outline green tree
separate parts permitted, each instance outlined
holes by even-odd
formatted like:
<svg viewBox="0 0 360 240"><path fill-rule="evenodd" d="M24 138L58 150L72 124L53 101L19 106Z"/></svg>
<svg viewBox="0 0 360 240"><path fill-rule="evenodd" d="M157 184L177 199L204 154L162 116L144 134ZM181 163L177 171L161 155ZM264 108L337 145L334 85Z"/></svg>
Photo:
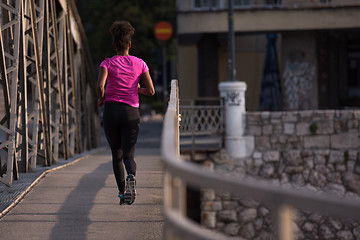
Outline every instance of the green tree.
<svg viewBox="0 0 360 240"><path fill-rule="evenodd" d="M112 23L116 20L127 20L135 27L135 33L132 40L132 47L129 54L142 58L148 64L150 68L155 68L158 64L154 59L157 50L163 43L155 38L153 31L157 22L162 21L169 21L175 28L176 16L176 0L88 0L77 0L76 4L86 32L92 56L95 64L100 63L104 58L113 56L115 53L112 47L112 41L109 29ZM175 42L174 37L166 42L169 56L175 54Z"/></svg>

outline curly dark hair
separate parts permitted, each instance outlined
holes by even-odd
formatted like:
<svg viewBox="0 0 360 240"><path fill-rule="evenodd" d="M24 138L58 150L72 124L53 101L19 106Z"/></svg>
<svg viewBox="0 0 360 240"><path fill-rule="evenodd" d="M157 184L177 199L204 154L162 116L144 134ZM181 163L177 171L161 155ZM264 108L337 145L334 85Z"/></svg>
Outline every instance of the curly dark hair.
<svg viewBox="0 0 360 240"><path fill-rule="evenodd" d="M131 22L125 21L115 21L112 25L109 30L111 34L113 39L113 44L114 42L117 51L123 51L127 49L129 43L130 43L132 35L133 35L135 30L130 23Z"/></svg>

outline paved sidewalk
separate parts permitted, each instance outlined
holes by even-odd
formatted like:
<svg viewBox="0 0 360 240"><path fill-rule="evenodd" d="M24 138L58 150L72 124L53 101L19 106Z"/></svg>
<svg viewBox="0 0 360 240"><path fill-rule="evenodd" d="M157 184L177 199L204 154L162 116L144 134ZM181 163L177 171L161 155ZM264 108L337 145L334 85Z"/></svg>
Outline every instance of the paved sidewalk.
<svg viewBox="0 0 360 240"><path fill-rule="evenodd" d="M134 240L141 239L162 239L163 218L162 213L162 169L159 144L160 142L161 122L142 123L138 146L136 152L136 160L138 168L137 175L137 195L135 203L131 205L120 206L117 196L117 189L112 170L110 149L106 147L93 152L80 161L74 164L48 174L24 197L19 204L0 220L0 239L14 240L23 239L62 239L77 239L81 240L90 239L129 239Z"/></svg>

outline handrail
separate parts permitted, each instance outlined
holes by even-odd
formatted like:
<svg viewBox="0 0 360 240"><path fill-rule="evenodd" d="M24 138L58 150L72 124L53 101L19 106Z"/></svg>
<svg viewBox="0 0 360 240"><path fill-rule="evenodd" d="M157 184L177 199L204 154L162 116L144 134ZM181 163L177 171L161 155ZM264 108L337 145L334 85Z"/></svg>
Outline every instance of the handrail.
<svg viewBox="0 0 360 240"><path fill-rule="evenodd" d="M312 210L328 216L360 220L360 206L359 201L351 199L342 198L326 194L315 194L310 191L286 189L268 184L264 181L253 180L245 178L240 180L235 177L224 176L216 173L211 173L197 165L190 162L186 162L181 159L179 155L179 121L178 114L177 81L173 80L171 84L170 102L164 120L161 149L165 167L165 174L171 175L171 177L180 179L192 186L230 192L231 194L242 195L268 203L273 207L273 213L278 215L274 218L283 223L282 217L284 212L280 209L288 210L287 206L305 210ZM186 232L188 236L192 236L185 239L224 239L223 235L212 233L209 236L209 230L204 230L198 231L198 227L175 210L167 203L172 201L171 190L166 188L170 185L165 182L165 202L164 211L166 223L166 228L173 228L169 231L179 231ZM283 226L279 226L276 221L274 225L280 227L275 229L275 234L278 239L289 239L289 235L285 236L281 234ZM290 216L285 214L288 221Z"/></svg>

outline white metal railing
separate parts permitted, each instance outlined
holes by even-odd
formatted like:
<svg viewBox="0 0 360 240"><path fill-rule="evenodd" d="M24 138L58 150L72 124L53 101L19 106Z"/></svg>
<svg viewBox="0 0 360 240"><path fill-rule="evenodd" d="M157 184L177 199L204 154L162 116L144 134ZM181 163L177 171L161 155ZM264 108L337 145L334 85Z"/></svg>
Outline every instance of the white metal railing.
<svg viewBox="0 0 360 240"><path fill-rule="evenodd" d="M249 197L271 205L274 223L274 232L275 238L283 240L290 240L294 239L293 232L291 226L292 208L310 211L315 211L325 215L356 220L360 220L360 206L359 201L336 197L332 195L316 194L304 191L285 189L271 185L266 182L246 179L241 179L241 181L235 177L225 176L218 174L209 172L197 165L190 162L186 162L181 159L179 152L179 116L178 93L177 80L172 80L171 85L170 102L165 116L162 135L162 144L161 149L165 168L164 191L164 212L165 220L164 239L226 239L226 236L202 228L185 217L185 194L184 190L185 182L189 185L201 188L208 188L220 191L226 191L232 194Z"/></svg>
<svg viewBox="0 0 360 240"><path fill-rule="evenodd" d="M275 8L279 9L283 8L288 9L309 8L334 7L355 6L359 6L360 2L357 0L234 0L234 9L254 9L263 8L270 9ZM177 8L179 12L188 11L213 11L226 10L228 5L228 0L177 0Z"/></svg>

